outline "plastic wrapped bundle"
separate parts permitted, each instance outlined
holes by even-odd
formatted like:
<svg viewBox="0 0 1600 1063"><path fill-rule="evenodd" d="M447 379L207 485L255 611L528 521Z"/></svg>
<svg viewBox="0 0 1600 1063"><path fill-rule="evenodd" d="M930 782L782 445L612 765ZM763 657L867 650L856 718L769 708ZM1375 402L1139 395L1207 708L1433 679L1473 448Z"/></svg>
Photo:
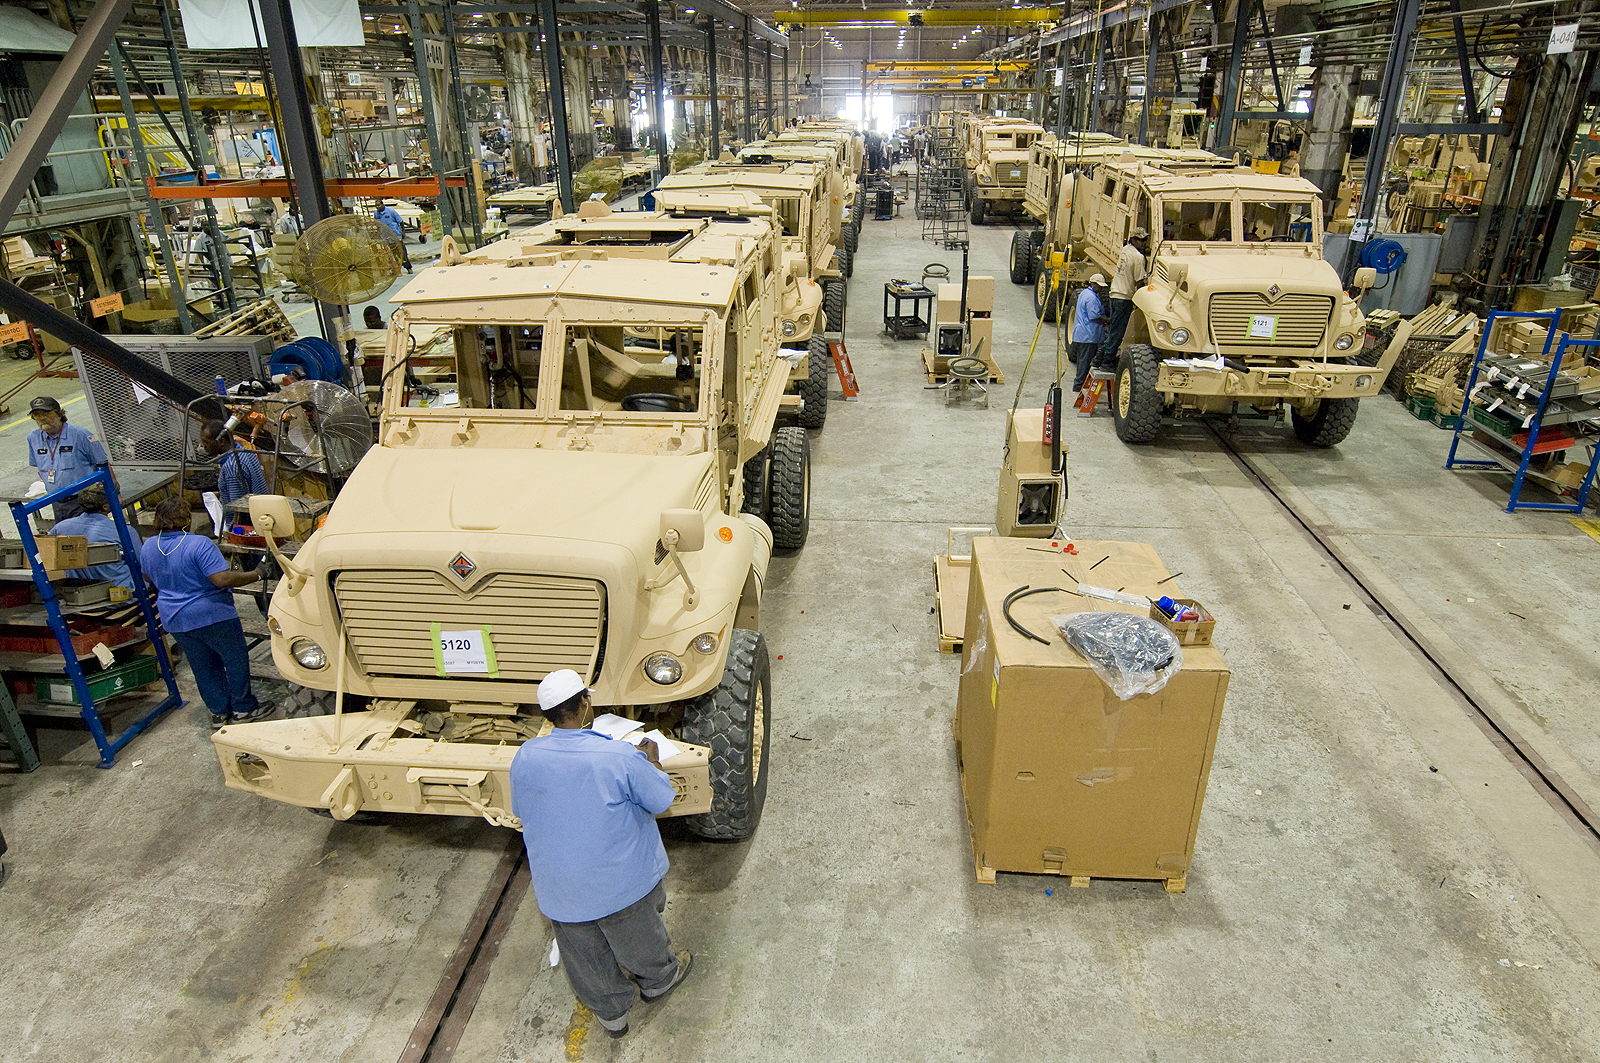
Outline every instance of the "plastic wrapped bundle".
<svg viewBox="0 0 1600 1063"><path fill-rule="evenodd" d="M1179 641L1170 630L1148 617L1119 612L1086 612L1050 618L1067 642L1088 661L1092 668L1123 701L1141 694L1158 692L1182 668L1183 660Z"/></svg>

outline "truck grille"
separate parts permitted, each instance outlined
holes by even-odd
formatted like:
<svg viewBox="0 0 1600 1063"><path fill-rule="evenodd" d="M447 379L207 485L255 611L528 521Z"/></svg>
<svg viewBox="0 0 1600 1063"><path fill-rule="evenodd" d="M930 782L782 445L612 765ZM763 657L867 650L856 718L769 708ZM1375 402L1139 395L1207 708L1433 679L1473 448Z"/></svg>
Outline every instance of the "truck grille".
<svg viewBox="0 0 1600 1063"><path fill-rule="evenodd" d="M536 682L555 669L570 668L592 683L604 633L605 591L598 580L525 574L499 574L488 577L469 595L464 595L442 575L427 571L392 570L342 571L335 578L334 591L355 658L366 675L437 678L430 625L436 622L445 630L489 626L501 681Z"/></svg>
<svg viewBox="0 0 1600 1063"><path fill-rule="evenodd" d="M1026 164L1015 164L997 163L993 165L997 183L1006 186L1023 186L1026 182L1028 169Z"/></svg>
<svg viewBox="0 0 1600 1063"><path fill-rule="evenodd" d="M1229 293L1212 295L1210 302L1210 323L1215 343L1225 346L1314 347L1321 343L1327 329L1333 306L1333 297L1304 294L1288 294L1271 303L1259 293ZM1271 337L1252 336L1251 329L1258 315L1276 317L1276 326Z"/></svg>

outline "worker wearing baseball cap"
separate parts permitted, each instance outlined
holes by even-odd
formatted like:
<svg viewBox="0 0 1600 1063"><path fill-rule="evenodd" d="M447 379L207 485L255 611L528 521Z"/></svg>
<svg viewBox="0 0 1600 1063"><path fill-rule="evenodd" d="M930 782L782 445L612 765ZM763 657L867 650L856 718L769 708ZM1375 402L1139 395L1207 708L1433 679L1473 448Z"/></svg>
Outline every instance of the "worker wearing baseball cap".
<svg viewBox="0 0 1600 1063"><path fill-rule="evenodd" d="M1101 347L1105 339L1108 318L1107 297L1107 282L1103 274L1094 273L1076 300L1071 333L1071 349L1075 366L1074 392L1081 392L1093 363L1099 359Z"/></svg>
<svg viewBox="0 0 1600 1063"><path fill-rule="evenodd" d="M95 436L85 429L70 425L59 401L51 396L37 396L30 402L30 416L38 426L28 434L29 462L48 492L73 484L110 463L105 449ZM84 511L75 498L54 503L55 516L59 519L78 515Z"/></svg>
<svg viewBox="0 0 1600 1063"><path fill-rule="evenodd" d="M1107 335L1102 345L1101 362L1114 368L1133 308L1134 293L1144 284L1148 273L1147 254L1149 233L1144 227L1135 227L1129 234L1126 242L1119 255L1118 263L1109 290Z"/></svg>
<svg viewBox="0 0 1600 1063"><path fill-rule="evenodd" d="M636 992L648 1002L662 999L687 975L693 958L687 950L674 951L661 914L665 906L663 878L669 864L654 817L670 808L676 793L649 738L638 747L588 729L595 719L590 691L576 671L561 669L550 673L537 688L540 710L553 726L549 734L524 742L509 769L513 813L521 819L532 884L540 910L552 921L561 962L574 993L614 1039L625 1035Z"/></svg>
<svg viewBox="0 0 1600 1063"><path fill-rule="evenodd" d="M105 489L100 483L92 483L78 494L76 500L82 511L79 515L58 521L52 530L54 535L82 535L91 543L121 543L110 509ZM105 563L67 571L70 577L82 579L108 580L123 588L133 589L132 575L126 563L118 561Z"/></svg>

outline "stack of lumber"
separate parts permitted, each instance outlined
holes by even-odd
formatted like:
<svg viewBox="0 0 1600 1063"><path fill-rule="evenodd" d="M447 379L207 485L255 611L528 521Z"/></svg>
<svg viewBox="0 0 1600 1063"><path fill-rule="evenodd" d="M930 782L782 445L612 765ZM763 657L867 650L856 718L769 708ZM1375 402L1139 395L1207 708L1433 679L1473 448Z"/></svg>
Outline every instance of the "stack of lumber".
<svg viewBox="0 0 1600 1063"><path fill-rule="evenodd" d="M1441 388L1460 385L1469 371L1478 347L1482 323L1476 315L1459 309L1447 301L1432 305L1411 319L1413 330L1389 377L1396 392L1402 397L1418 394L1439 396Z"/></svg>
<svg viewBox="0 0 1600 1063"><path fill-rule="evenodd" d="M267 335L279 343L292 342L298 338L296 331L274 300L266 298L240 308L195 331L195 337L247 335Z"/></svg>

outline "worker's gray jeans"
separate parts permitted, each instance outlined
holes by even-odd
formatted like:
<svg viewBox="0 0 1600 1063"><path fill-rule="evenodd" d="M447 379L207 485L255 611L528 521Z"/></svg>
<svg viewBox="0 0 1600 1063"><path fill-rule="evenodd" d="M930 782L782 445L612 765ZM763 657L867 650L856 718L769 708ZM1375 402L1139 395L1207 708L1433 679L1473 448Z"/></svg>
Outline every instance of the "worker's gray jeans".
<svg viewBox="0 0 1600 1063"><path fill-rule="evenodd" d="M635 985L646 996L658 995L673 985L678 967L661 913L665 906L665 891L660 881L645 897L617 912L595 921L571 923L552 921L563 967L577 999L597 1015L603 1024L618 1028L635 1000Z"/></svg>

